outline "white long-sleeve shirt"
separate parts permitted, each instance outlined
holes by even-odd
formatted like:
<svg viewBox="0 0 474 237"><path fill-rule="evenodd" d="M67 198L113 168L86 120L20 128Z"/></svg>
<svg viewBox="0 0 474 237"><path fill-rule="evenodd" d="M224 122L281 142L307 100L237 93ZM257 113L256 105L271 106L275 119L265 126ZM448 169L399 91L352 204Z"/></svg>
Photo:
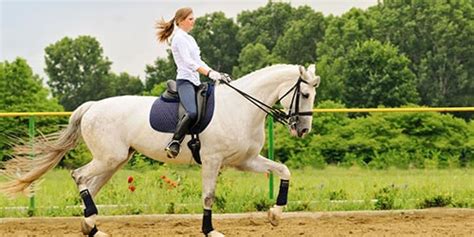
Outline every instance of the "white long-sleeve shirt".
<svg viewBox="0 0 474 237"><path fill-rule="evenodd" d="M171 44L172 52L175 62L177 66L177 79L183 79L191 81L196 86L200 85L199 72L196 70L200 67L203 67L208 70L210 70L209 66L201 60L200 53L200 49L193 37L178 27L176 27L174 36L173 36Z"/></svg>

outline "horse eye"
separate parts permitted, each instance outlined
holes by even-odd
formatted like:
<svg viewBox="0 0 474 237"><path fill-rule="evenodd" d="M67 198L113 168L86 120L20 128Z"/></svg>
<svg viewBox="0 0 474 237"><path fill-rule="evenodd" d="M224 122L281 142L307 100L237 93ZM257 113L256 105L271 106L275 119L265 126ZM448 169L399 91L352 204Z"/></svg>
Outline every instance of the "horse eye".
<svg viewBox="0 0 474 237"><path fill-rule="evenodd" d="M307 99L308 97L309 99L309 93L304 93L302 94L303 98Z"/></svg>

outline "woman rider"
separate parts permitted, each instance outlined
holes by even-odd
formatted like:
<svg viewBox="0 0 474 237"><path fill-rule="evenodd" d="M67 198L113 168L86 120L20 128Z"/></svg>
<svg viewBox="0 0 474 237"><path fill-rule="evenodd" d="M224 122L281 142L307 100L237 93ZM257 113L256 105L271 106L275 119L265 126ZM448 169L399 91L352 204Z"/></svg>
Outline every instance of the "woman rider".
<svg viewBox="0 0 474 237"><path fill-rule="evenodd" d="M165 149L169 158L175 158L179 153L180 149L180 145L186 134L186 133L197 118L196 90L200 83L199 74L204 75L215 81L224 80L228 80L222 74L210 68L200 57L200 49L195 40L189 33L194 27L195 20L192 8L181 8L176 11L174 18L167 22L162 19L156 23L157 35L159 42L165 42L174 33L171 41L171 45L174 61L177 66L177 70L176 83L179 96L186 112L184 116L179 119L176 129L171 141ZM175 29L175 23L178 28Z"/></svg>

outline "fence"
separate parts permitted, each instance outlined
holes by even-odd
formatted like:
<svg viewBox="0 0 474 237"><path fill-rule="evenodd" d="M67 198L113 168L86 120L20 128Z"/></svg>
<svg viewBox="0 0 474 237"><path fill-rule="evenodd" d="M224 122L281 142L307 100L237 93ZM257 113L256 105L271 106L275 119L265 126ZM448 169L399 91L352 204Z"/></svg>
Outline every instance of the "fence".
<svg viewBox="0 0 474 237"><path fill-rule="evenodd" d="M330 109L313 109L313 113L350 113L359 112L363 113L374 112L474 112L474 107L438 107L426 108L419 107L421 108L352 108ZM274 143L274 138L273 129L274 123L273 119L270 115L267 123L268 137L268 158L274 161L274 149L273 151ZM269 198L273 199L274 188L273 179L273 175L274 174L270 173L269 184Z"/></svg>
<svg viewBox="0 0 474 237"><path fill-rule="evenodd" d="M434 108L355 108L333 109L313 109L313 113L349 113L360 112L364 113L381 112L474 112L474 107L436 107ZM10 113L0 113L0 117L29 117L29 136L32 142L35 135L35 118L45 116L70 116L73 112L12 112ZM270 115L267 121L268 139L268 158L274 161L274 130L273 132L274 123L273 119ZM269 179L269 198L274 200L274 187L273 174L270 172ZM35 197L32 195L29 202L28 213L30 216L34 215L35 209ZM34 150L34 144L31 142L32 150ZM34 158L32 153L32 159Z"/></svg>

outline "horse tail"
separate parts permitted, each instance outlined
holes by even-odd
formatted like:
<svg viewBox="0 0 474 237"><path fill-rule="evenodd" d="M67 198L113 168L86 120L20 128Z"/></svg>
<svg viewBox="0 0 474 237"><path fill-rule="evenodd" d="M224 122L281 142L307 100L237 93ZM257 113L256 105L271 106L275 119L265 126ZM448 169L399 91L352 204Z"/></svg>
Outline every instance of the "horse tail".
<svg viewBox="0 0 474 237"><path fill-rule="evenodd" d="M0 191L8 196L13 197L21 193L27 195L33 194L34 190L32 183L37 180L58 164L67 152L75 147L81 135L80 127L82 118L85 113L95 102L86 102L76 109L72 114L69 120L67 127L55 133L35 137L33 141L34 147L30 144L20 143L14 145L12 158L4 163L3 171L0 168L0 173L10 180L0 185Z"/></svg>

